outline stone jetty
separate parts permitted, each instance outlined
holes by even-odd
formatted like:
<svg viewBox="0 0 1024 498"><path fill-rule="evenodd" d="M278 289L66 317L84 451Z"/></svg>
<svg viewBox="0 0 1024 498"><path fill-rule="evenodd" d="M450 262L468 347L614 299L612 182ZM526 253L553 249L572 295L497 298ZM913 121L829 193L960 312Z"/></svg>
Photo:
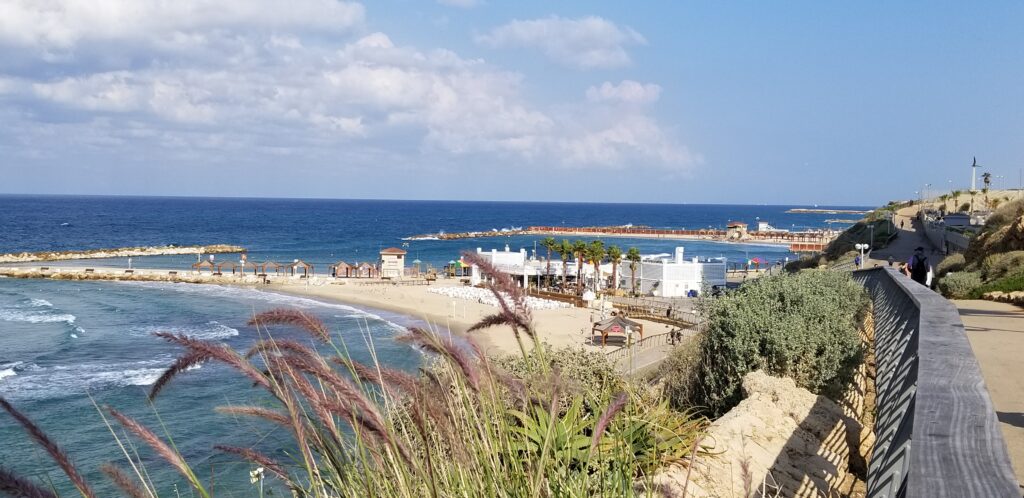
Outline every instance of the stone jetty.
<svg viewBox="0 0 1024 498"><path fill-rule="evenodd" d="M133 257L166 255L244 253L246 249L239 246L223 244L191 246L180 246L170 245L166 246L132 247L108 249L96 249L76 251L53 251L12 253L0 255L0 264L8 263L40 262L70 260Z"/></svg>

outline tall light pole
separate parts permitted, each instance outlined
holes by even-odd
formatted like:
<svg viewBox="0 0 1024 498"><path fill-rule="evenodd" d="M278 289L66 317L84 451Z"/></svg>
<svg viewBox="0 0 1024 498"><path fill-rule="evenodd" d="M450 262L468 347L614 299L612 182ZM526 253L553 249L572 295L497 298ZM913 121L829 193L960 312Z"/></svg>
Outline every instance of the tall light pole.
<svg viewBox="0 0 1024 498"><path fill-rule="evenodd" d="M863 269L864 261L864 251L870 247L866 244L857 243L859 244L855 244L855 248L860 252L860 262L859 269Z"/></svg>
<svg viewBox="0 0 1024 498"><path fill-rule="evenodd" d="M977 164L976 157L973 157L972 167L971 190L970 214L973 214L973 204L976 191L976 171L979 165Z"/></svg>

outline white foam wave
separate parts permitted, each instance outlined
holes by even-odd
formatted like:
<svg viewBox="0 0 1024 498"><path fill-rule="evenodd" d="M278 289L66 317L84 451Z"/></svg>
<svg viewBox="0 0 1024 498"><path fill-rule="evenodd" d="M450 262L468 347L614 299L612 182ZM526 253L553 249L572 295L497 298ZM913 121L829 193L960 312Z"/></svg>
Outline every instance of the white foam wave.
<svg viewBox="0 0 1024 498"><path fill-rule="evenodd" d="M12 377L17 375L13 368L9 368L5 369L0 369L0 380L1 380L8 377Z"/></svg>
<svg viewBox="0 0 1024 498"><path fill-rule="evenodd" d="M109 364L60 365L47 367L24 368L19 375L12 367L10 375L5 375L0 383L0 394L14 398L42 399L66 396L77 396L87 391L129 386L144 386L153 384L173 360L167 359Z"/></svg>
<svg viewBox="0 0 1024 498"><path fill-rule="evenodd" d="M349 316L382 321L403 330L405 328L392 323L373 313L352 306L336 303L330 303L307 298L255 289L205 284L157 282L118 282L121 284L179 292L197 295L204 295L219 298L254 300L285 307L309 309L315 308L341 310Z"/></svg>
<svg viewBox="0 0 1024 498"><path fill-rule="evenodd" d="M34 323L42 323L65 322L72 325L76 319L75 315L63 313L59 314L52 313L42 310L4 309L0 309L0 321Z"/></svg>
<svg viewBox="0 0 1024 498"><path fill-rule="evenodd" d="M151 335L157 332L167 332L186 335L194 338L207 340L224 339L230 337L238 336L240 332L236 329L222 324L216 321L210 321L206 323L198 325L174 326L160 326L154 325L134 328L130 331L135 335Z"/></svg>
<svg viewBox="0 0 1024 498"><path fill-rule="evenodd" d="M29 302L30 306L37 307L53 307L52 303L44 299L31 298Z"/></svg>

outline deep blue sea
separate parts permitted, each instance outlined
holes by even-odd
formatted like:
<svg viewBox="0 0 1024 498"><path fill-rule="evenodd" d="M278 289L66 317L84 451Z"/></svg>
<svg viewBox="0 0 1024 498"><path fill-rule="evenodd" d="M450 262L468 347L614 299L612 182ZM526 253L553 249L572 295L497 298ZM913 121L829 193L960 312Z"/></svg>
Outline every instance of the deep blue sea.
<svg viewBox="0 0 1024 498"><path fill-rule="evenodd" d="M383 363L412 370L423 360L419 353L392 340L411 319L383 312L253 290L190 284L47 281L0 278L0 394L19 407L62 443L84 470L95 478L100 463L120 460L117 446L94 405L110 405L163 429L201 474L217 473L217 496L251 496L254 491L248 481L249 466L211 452L213 444L255 444L269 452L281 451L275 431L261 423L214 414L212 406L257 400L249 384L219 365L207 364L176 379L152 407L145 402L145 391L178 352L151 334L158 330L169 331L225 341L240 350L253 341L256 332L244 323L253 312L284 306L301 308L316 314L343 337L356 359L369 360L369 340ZM379 248L402 245L403 238L428 232L486 230L534 225L644 225L668 228L722 227L728 221L768 221L778 229L827 228L826 220L850 215L786 214L787 206L605 204L339 200L234 199L35 196L0 196L0 253L176 244L181 245L225 243L247 247L251 261L304 259L322 273L335 261L374 261ZM5 414L0 414L0 465L43 480L49 476L57 488L67 493L70 488L48 459ZM689 241L657 241L614 238L605 243L638 247L644 254L667 253L680 244L690 256L723 256L736 261L758 256L772 262L793 256L785 248ZM409 241L410 257L439 268L465 250L511 247L532 250L538 238L517 236L446 241ZM147 466L165 496L175 496L175 482L185 497L190 495L163 463L153 460ZM196 256L133 258L135 267L188 267ZM94 265L127 266L125 260L106 260ZM300 337L297 332L282 329L274 334ZM864 209L854 205L830 208Z"/></svg>

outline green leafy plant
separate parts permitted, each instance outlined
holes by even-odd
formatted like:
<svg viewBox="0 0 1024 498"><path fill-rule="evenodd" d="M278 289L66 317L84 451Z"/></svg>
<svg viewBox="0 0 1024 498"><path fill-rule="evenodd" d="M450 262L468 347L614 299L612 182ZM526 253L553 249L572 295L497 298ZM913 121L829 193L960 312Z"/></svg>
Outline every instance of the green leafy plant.
<svg viewBox="0 0 1024 498"><path fill-rule="evenodd" d="M672 380L666 383L667 395L677 407L703 407L710 415L720 415L741 401L741 380L747 372L762 369L771 375L792 377L799 386L816 393L836 396L847 383L861 357L863 348L858 330L868 307L867 292L846 273L808 270L797 273L759 278L720 298L706 301L702 311L707 326L697 342L697 352L679 354L694 359L681 370L684 361L669 361L662 369L661 376Z"/></svg>
<svg viewBox="0 0 1024 498"><path fill-rule="evenodd" d="M955 253L948 256L941 261L935 268L936 277L940 278L949 273L961 271L966 267L966 261L964 255L959 253Z"/></svg>
<svg viewBox="0 0 1024 498"><path fill-rule="evenodd" d="M998 253L987 256L982 261L980 267L982 279L987 282L1001 278L1009 274L1024 270L1024 251L1010 251L1008 252Z"/></svg>
<svg viewBox="0 0 1024 498"><path fill-rule="evenodd" d="M961 299L969 297L974 289L981 286L983 282L980 271L961 271L948 273L939 281L938 286L941 293L948 298Z"/></svg>
<svg viewBox="0 0 1024 498"><path fill-rule="evenodd" d="M966 296L975 299L981 299L986 293L993 292L1009 292L1024 291L1024 271L1017 272L978 286L973 288Z"/></svg>

